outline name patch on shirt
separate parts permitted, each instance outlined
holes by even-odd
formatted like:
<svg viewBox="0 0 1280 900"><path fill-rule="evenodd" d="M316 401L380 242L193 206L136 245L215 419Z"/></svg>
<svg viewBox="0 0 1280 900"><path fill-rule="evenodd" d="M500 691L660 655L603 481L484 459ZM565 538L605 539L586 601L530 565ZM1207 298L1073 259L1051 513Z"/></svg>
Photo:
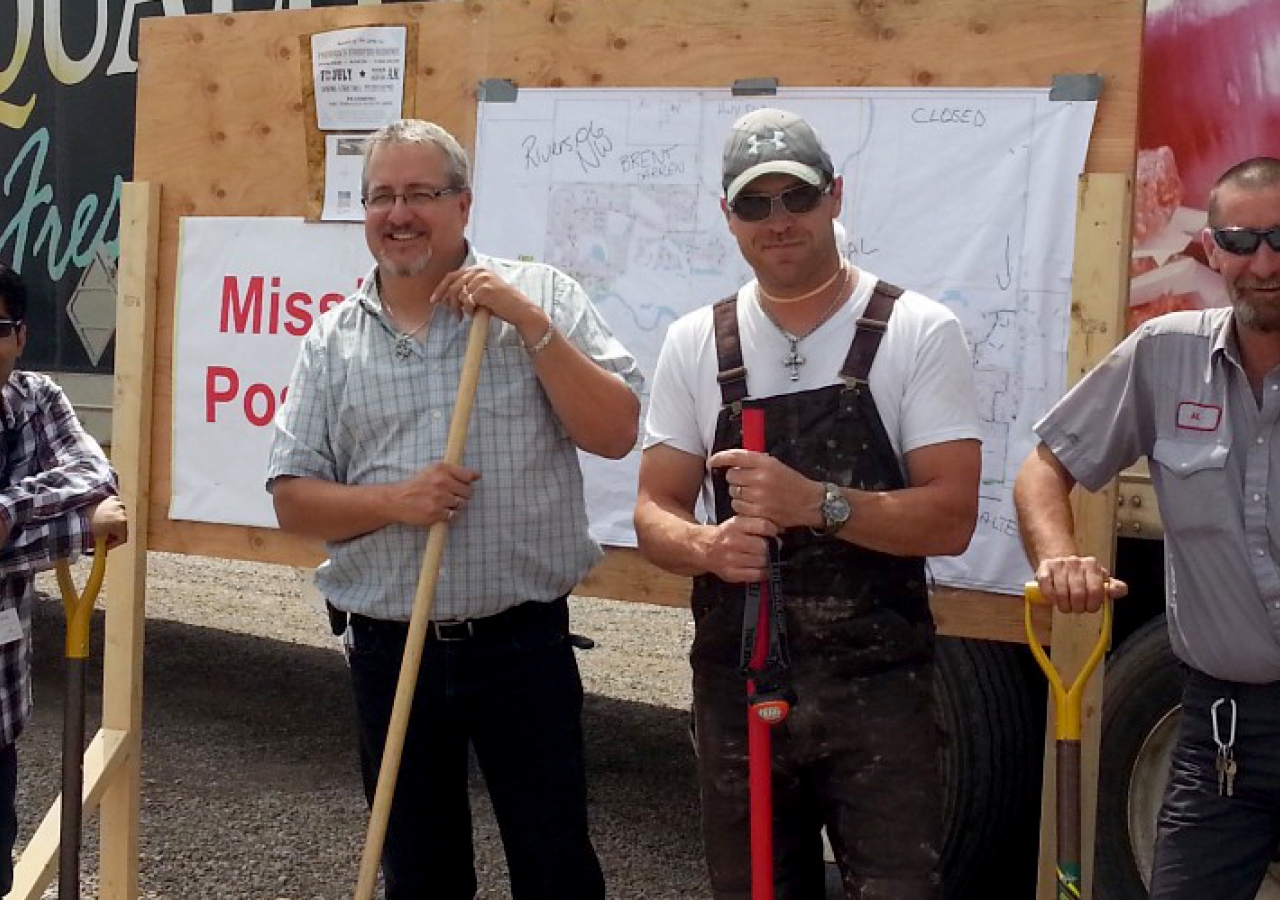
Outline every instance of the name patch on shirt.
<svg viewBox="0 0 1280 900"><path fill-rule="evenodd" d="M1205 432L1217 430L1221 420L1222 408L1185 401L1180 403L1177 408L1177 428Z"/></svg>

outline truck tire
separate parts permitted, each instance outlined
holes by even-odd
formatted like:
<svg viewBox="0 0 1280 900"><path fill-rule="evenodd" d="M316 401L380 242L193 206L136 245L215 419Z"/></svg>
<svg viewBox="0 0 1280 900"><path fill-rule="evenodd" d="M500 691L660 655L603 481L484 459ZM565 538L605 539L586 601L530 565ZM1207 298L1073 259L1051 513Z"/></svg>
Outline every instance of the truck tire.
<svg viewBox="0 0 1280 900"><path fill-rule="evenodd" d="M1175 739L1184 676L1169 644L1164 616L1160 616L1141 625L1113 653L1107 664L1104 692L1095 853L1096 888L1099 900L1141 900L1146 899L1157 814L1167 776L1169 756Z"/></svg>
<svg viewBox="0 0 1280 900"><path fill-rule="evenodd" d="M950 900L996 896L1030 896L1034 893L1037 859L1039 805L1046 705L1043 679L1025 647L991 641L939 637L937 693L939 717L947 736L945 826L942 860L944 897Z"/></svg>
<svg viewBox="0 0 1280 900"><path fill-rule="evenodd" d="M1170 647L1164 616L1157 617L1140 626L1114 652L1108 664L1105 680L1095 853L1096 897L1100 900L1147 900L1156 821L1167 778L1169 758L1176 738L1184 673ZM1280 882L1275 864L1258 895L1258 900L1280 900Z"/></svg>

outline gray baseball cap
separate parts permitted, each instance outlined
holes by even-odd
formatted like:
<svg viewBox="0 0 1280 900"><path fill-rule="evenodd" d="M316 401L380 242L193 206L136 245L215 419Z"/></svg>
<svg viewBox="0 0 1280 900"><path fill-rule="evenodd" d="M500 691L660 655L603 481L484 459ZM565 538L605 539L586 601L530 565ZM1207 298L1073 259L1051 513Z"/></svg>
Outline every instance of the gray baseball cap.
<svg viewBox="0 0 1280 900"><path fill-rule="evenodd" d="M762 175L779 173L792 175L816 186L828 184L835 177L831 159L814 130L802 117L785 110L774 108L761 108L746 114L734 123L725 145L723 163L723 185L727 202L731 203L745 186Z"/></svg>

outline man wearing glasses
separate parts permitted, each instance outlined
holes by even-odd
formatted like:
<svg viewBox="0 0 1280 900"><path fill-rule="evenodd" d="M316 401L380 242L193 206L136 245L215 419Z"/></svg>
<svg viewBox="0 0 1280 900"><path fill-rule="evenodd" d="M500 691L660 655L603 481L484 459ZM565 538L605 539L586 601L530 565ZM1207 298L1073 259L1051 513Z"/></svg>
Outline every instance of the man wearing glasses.
<svg viewBox="0 0 1280 900"><path fill-rule="evenodd" d="M333 608L334 631L344 633L356 703L364 790L372 803L428 529L434 523L451 522L383 854L387 900L470 900L476 894L468 789L468 747L474 748L502 832L514 900L602 900L604 881L588 833L581 719L582 687L569 638L567 595L601 556L588 531L577 450L617 459L631 450L638 430L639 370L576 282L549 266L494 258L475 252L463 235L472 203L469 158L453 136L433 123L405 119L373 133L365 148L363 187L366 238L377 264L356 294L321 318L304 342L276 428L267 481L282 529L324 540L330 557L317 571L317 583ZM481 306L492 314L463 466L442 462L472 315Z"/></svg>
<svg viewBox="0 0 1280 900"><path fill-rule="evenodd" d="M1150 894L1152 900L1253 900L1280 841L1280 502L1280 267L1280 158L1254 158L1230 168L1213 187L1202 242L1209 264L1224 277L1232 307L1170 313L1142 324L1035 426L1041 442L1021 467L1015 491L1022 535L1042 592L1064 612L1096 611L1105 597L1109 574L1095 558L1078 556L1068 495L1077 482L1095 491L1143 455L1148 458L1165 530L1167 616L1173 651L1190 668L1168 785L1159 817ZM1123 596L1127 586L1110 578L1110 596Z"/></svg>
<svg viewBox="0 0 1280 900"><path fill-rule="evenodd" d="M844 187L816 133L802 118L782 110L761 108L735 122L724 149L722 207L730 230L756 277L730 298L687 315L670 327L655 371L635 516L641 551L659 566L695 578L692 600L696 629L691 657L704 841L716 900L744 900L751 895L746 682L741 669L756 583L766 581L784 627L773 631L780 661L760 682L774 696L794 704L783 726L773 729L774 874L779 898L823 897L822 826L827 828L848 896L920 900L937 896L942 789L932 689L934 629L928 605L924 556L962 553L975 529L981 454L971 359L959 321L939 303L884 282L845 259L835 237ZM742 405L763 407L768 452L743 451ZM701 522L694 509L700 494L715 518Z"/></svg>
<svg viewBox="0 0 1280 900"><path fill-rule="evenodd" d="M16 271L0 262L0 417L4 429L0 450L0 897L12 888L12 852L18 830L15 807L17 766L16 741L31 713L31 617L35 595L34 574L52 568L57 560L92 552L97 537L105 538L108 550L128 539L125 508L118 498L114 474L100 446L82 427L61 389L48 376L15 368L26 344L27 293Z"/></svg>

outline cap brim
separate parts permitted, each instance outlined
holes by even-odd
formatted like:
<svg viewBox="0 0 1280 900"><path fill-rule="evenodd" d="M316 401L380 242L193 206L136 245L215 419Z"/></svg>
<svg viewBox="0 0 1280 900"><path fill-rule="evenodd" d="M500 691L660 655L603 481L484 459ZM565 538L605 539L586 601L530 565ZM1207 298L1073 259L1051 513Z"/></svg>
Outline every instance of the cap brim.
<svg viewBox="0 0 1280 900"><path fill-rule="evenodd" d="M758 177L770 174L787 174L799 178L809 184L820 187L826 180L826 175L821 171L806 164L790 160L773 160L759 163L748 168L731 181L725 191L726 201L731 204L742 189Z"/></svg>

